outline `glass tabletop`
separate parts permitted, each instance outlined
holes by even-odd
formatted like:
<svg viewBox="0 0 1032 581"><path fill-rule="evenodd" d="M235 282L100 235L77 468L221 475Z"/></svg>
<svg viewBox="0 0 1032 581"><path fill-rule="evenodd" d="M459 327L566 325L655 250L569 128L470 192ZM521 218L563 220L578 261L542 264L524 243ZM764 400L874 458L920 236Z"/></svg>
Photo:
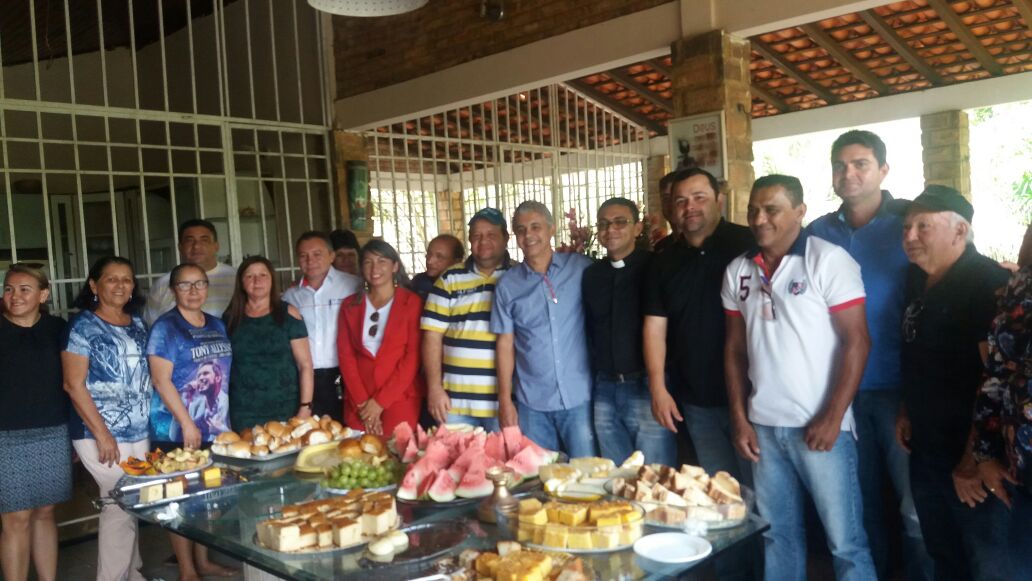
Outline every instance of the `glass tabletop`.
<svg viewBox="0 0 1032 581"><path fill-rule="evenodd" d="M363 559L364 548L342 549L324 553L289 554L266 549L255 544L257 522L274 517L281 506L329 496L319 485L320 475L302 475L293 471L294 455L262 464L228 461L217 465L242 471L250 479L247 483L179 502L179 516L171 521L159 521L156 516L164 507L145 508L128 511L141 519L151 522L275 575L292 579L331 579L361 572L363 579L446 578L434 576L434 559L405 564L375 564ZM735 528L709 532L705 536L713 546L713 552L707 559L688 565L660 565L644 562L630 549L607 553L580 555L598 579L660 579L678 575L711 559L728 548L757 535L769 526L753 514L747 522ZM477 502L468 505L447 507L417 506L398 503L398 511L406 527L431 523L451 523L468 531L465 540L452 551L455 555L464 548L491 549L504 536L496 526L480 523L476 518ZM645 534L667 531L646 526Z"/></svg>

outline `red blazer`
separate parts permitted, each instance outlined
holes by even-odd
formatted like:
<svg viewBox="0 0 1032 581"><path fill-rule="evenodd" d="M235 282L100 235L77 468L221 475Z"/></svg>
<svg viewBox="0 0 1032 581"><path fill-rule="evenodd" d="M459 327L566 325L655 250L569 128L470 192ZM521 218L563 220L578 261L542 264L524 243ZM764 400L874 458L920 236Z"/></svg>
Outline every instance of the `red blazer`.
<svg viewBox="0 0 1032 581"><path fill-rule="evenodd" d="M346 405L354 410L372 396L384 410L401 400L425 397L426 389L421 372L420 320L422 312L422 301L416 294L400 286L396 290L386 325L383 341L376 355L371 354L363 345L363 322L367 316L365 294L360 292L345 298L339 312L337 344L340 368L347 392Z"/></svg>

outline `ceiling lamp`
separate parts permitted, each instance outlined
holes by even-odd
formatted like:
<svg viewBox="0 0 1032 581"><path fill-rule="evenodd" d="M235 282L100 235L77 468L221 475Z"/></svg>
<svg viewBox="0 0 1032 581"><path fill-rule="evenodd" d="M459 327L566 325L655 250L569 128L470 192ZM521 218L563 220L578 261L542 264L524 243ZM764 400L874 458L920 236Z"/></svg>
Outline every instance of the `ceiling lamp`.
<svg viewBox="0 0 1032 581"><path fill-rule="evenodd" d="M309 5L318 10L341 16L364 17L374 17L394 15L410 12L418 9L427 4L429 0L308 0Z"/></svg>

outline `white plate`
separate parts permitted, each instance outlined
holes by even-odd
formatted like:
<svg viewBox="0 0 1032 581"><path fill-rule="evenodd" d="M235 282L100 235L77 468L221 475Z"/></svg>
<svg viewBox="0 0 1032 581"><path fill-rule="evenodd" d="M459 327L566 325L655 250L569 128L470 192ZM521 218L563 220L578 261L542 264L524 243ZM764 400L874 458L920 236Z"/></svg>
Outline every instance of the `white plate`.
<svg viewBox="0 0 1032 581"><path fill-rule="evenodd" d="M712 551L712 545L704 538L683 533L668 532L649 535L642 537L635 542L633 547L636 554L644 558L658 563L671 564L685 564L700 560L708 556Z"/></svg>

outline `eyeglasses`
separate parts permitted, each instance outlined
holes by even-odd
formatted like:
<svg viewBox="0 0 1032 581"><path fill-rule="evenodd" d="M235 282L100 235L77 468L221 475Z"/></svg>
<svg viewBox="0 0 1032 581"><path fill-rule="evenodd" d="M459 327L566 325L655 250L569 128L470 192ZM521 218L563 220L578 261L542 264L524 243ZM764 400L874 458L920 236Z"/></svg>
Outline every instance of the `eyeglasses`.
<svg viewBox="0 0 1032 581"><path fill-rule="evenodd" d="M370 316L370 321L374 324L369 327L368 335L371 337L375 337L378 331L379 311L374 311Z"/></svg>
<svg viewBox="0 0 1032 581"><path fill-rule="evenodd" d="M617 230L621 230L627 227L632 221L625 218L618 218L611 221L603 220L599 220L596 225L599 232L612 228Z"/></svg>
<svg viewBox="0 0 1032 581"><path fill-rule="evenodd" d="M207 289L209 285L209 280L198 280L196 281L181 281L174 284L175 288L180 291L187 292L192 289L201 290Z"/></svg>

